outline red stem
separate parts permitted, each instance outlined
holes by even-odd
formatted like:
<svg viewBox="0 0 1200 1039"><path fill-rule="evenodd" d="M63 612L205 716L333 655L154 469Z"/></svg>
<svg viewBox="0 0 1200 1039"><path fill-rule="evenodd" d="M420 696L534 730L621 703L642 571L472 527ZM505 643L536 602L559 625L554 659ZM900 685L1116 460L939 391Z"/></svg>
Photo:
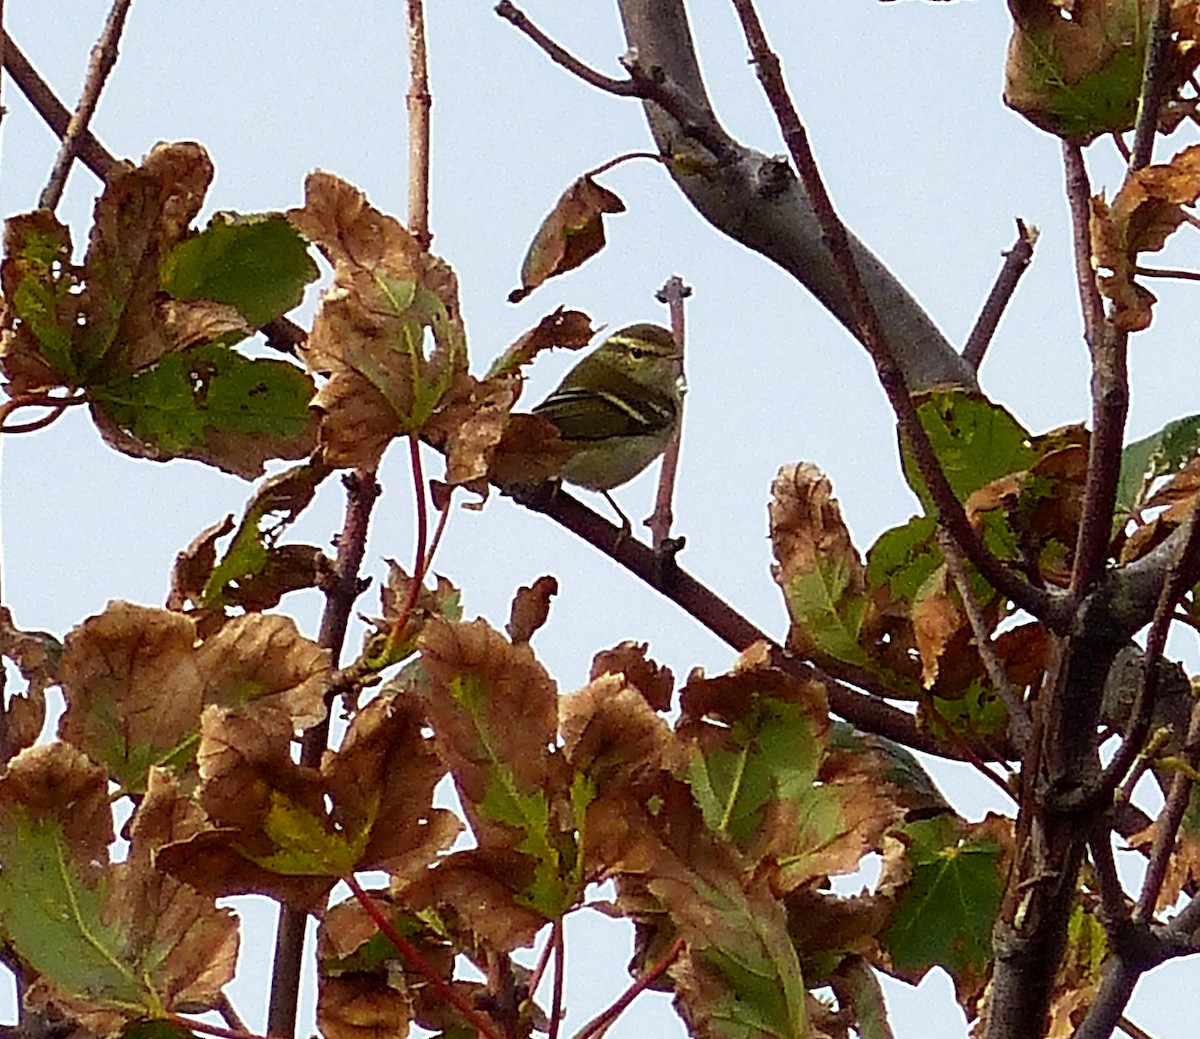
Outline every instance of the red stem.
<svg viewBox="0 0 1200 1039"><path fill-rule="evenodd" d="M599 1034L601 1030L606 1028L627 1008L634 998L657 980L678 958L686 944L684 938L680 937L673 943L664 957L648 971L642 975L609 1007L594 1018L576 1035L575 1039L588 1039Z"/></svg>
<svg viewBox="0 0 1200 1039"><path fill-rule="evenodd" d="M427 556L428 528L428 514L425 485L421 460L419 438L414 434L409 437L410 455L416 499L417 544L413 571L407 597L389 634L385 650L385 656L395 651L401 640L418 599L429 564Z"/></svg>
<svg viewBox="0 0 1200 1039"><path fill-rule="evenodd" d="M450 984L428 960L410 942L397 932L393 925L375 904L372 898L358 883L352 874L343 879L367 914L412 968L422 975L445 1001L459 1011L470 1024L486 1039L500 1039L488 1021L455 992Z"/></svg>

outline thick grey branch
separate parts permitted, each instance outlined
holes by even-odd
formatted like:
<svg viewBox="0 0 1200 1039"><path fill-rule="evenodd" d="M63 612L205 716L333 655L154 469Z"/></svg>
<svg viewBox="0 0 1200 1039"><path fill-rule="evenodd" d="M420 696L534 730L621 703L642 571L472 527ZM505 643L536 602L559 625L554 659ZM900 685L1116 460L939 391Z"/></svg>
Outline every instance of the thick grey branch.
<svg viewBox="0 0 1200 1039"><path fill-rule="evenodd" d="M682 192L714 227L775 262L799 281L853 334L856 327L850 303L807 196L787 162L735 143L720 160L708 153L677 121L652 101L645 104L651 131L661 151L673 159L673 175ZM851 236L850 250L908 384L916 392L941 383L975 388L976 375L901 283L861 241ZM696 107L715 120L698 65L683 0L617 0L630 49L629 63L643 75L660 77L690 98Z"/></svg>

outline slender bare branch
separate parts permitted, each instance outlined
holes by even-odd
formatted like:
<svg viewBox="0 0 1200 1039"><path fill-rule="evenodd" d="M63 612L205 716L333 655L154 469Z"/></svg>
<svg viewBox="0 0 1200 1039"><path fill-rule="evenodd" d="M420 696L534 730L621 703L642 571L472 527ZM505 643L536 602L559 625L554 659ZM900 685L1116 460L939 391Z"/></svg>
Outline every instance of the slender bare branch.
<svg viewBox="0 0 1200 1039"><path fill-rule="evenodd" d="M1031 262L1038 235L1037 229L1028 226L1019 217L1016 221L1018 234L1015 244L1004 253L1004 262L962 351L962 356L975 370L979 368L1001 318L1011 299L1021 278Z"/></svg>
<svg viewBox="0 0 1200 1039"><path fill-rule="evenodd" d="M1112 848L1110 832L1106 826L1088 843L1099 882L1104 924L1111 929L1128 921L1130 917L1130 910L1117 871Z"/></svg>
<svg viewBox="0 0 1200 1039"><path fill-rule="evenodd" d="M1144 277L1155 277L1197 281L1200 281L1200 272L1182 269L1158 268L1145 267L1140 265L1135 268L1135 274Z"/></svg>
<svg viewBox="0 0 1200 1039"><path fill-rule="evenodd" d="M61 138L61 145L46 185L39 199L39 206L51 210L56 208L61 198L71 166L79 149L79 139L90 123L104 86L117 60L119 41L132 0L115 0L101 35L91 54L91 59L78 105Z"/></svg>
<svg viewBox="0 0 1200 1039"><path fill-rule="evenodd" d="M651 542L656 551L662 551L667 543L673 521L673 497L677 471L682 430L682 413L683 401L679 405L681 412L674 433L663 456L657 488L654 509L646 524L651 533ZM656 299L669 307L672 334L679 351L678 373L680 378L684 376L685 324L684 300L693 293L679 276L671 276L657 294Z"/></svg>
<svg viewBox="0 0 1200 1039"><path fill-rule="evenodd" d="M1158 690L1160 665L1176 606L1191 587L1190 572L1200 553L1200 498L1196 498L1187 521L1187 533L1175 559L1169 569L1147 637L1144 659L1144 673L1131 709L1129 725L1123 740L1101 777L1101 788L1105 796L1117 788L1141 751L1152 719Z"/></svg>
<svg viewBox="0 0 1200 1039"><path fill-rule="evenodd" d="M358 574L364 557L371 513L382 490L373 474L363 471L349 474L342 480L348 494L342 529L337 540L337 555L332 580L325 589L326 603L318 638L319 645L332 651L335 662L340 655L355 602L365 588ZM295 1030L307 913L284 905L278 920L267 1028L273 1036L292 1037ZM324 720L306 730L301 742L300 763L312 767L318 766L330 738L328 713Z"/></svg>
<svg viewBox="0 0 1200 1039"><path fill-rule="evenodd" d="M409 124L409 187L408 212L409 230L423 249L429 249L432 239L429 223L430 125L432 100L428 84L428 69L423 0L407 0L410 84L407 94L407 104Z"/></svg>
<svg viewBox="0 0 1200 1039"><path fill-rule="evenodd" d="M751 0L732 0L740 19L761 82L821 228L822 235L846 291L854 318L856 334L874 361L881 384L896 415L902 437L911 450L943 524L966 555L993 587L1025 610L1054 627L1063 625L1067 615L1057 608L1054 595L1035 586L994 557L968 520L964 507L955 496L919 418L907 381L860 275L846 227L837 214L820 173L806 131L784 83L778 58L770 47Z"/></svg>
<svg viewBox="0 0 1200 1039"><path fill-rule="evenodd" d="M938 542L955 586L958 591L975 639L976 646L989 678L1007 710L1015 744L1023 757L1030 746L1031 734L1031 721L1027 708L1012 686L1007 673L998 658L979 603L971 587L961 552L953 539L943 530L938 533Z"/></svg>
<svg viewBox="0 0 1200 1039"><path fill-rule="evenodd" d="M1129 398L1127 363L1127 334L1111 326L1105 320L1093 266L1090 226L1090 184L1080 146L1064 142L1063 150L1068 200L1072 219L1075 266L1086 337L1092 361L1092 431L1081 521L1077 538L1070 594L1072 606L1078 605L1104 573L1109 548Z"/></svg>
<svg viewBox="0 0 1200 1039"><path fill-rule="evenodd" d="M4 66L20 90L42 119L61 140L66 133L72 114L54 94L46 82L36 71L12 38L4 33ZM117 160L96 139L85 127L78 135L76 141L76 154L92 172L103 181Z"/></svg>
<svg viewBox="0 0 1200 1039"><path fill-rule="evenodd" d="M1131 173L1147 166L1151 160L1154 140L1158 127L1158 115L1166 93L1169 64L1167 60L1171 34L1170 17L1172 4L1167 0L1154 0L1146 46L1144 69L1133 145L1128 164Z"/></svg>
<svg viewBox="0 0 1200 1039"><path fill-rule="evenodd" d="M1180 826L1191 796L1193 780L1188 770L1194 773L1200 763L1200 702L1193 707L1182 757L1188 768L1177 771L1173 778L1164 809L1156 822L1154 839L1141 891L1135 909L1135 919L1149 922L1153 917Z"/></svg>
<svg viewBox="0 0 1200 1039"><path fill-rule="evenodd" d="M732 141L713 117L673 84L656 75L653 69L646 69L637 61L625 61L629 78L621 80L604 75L581 61L543 32L509 0L500 0L494 11L527 36L546 53L550 59L590 86L614 95L652 101L664 109L684 128L687 135L705 148L719 161L730 161L733 156Z"/></svg>

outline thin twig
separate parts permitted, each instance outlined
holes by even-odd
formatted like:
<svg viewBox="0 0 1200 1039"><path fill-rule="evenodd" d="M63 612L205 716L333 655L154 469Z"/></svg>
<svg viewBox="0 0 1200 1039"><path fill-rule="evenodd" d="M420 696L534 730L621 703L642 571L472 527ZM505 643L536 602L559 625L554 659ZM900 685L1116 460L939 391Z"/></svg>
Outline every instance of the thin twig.
<svg viewBox="0 0 1200 1039"><path fill-rule="evenodd" d="M632 152L619 155L584 173L581 177L588 178L593 178L606 172L625 162L632 160L645 159L654 161L664 165L669 165L669 161L663 156L656 153L644 152Z"/></svg>
<svg viewBox="0 0 1200 1039"><path fill-rule="evenodd" d="M565 959L565 944L562 919L558 918L554 922L551 935L551 941L553 948L554 971L548 1039L557 1039L562 1021L566 966Z"/></svg>
<svg viewBox="0 0 1200 1039"><path fill-rule="evenodd" d="M685 135L703 146L720 162L735 157L732 141L712 116L670 82L657 77L652 70L643 69L635 61L625 64L630 77L624 80L606 76L581 61L543 32L509 0L500 0L494 12L509 22L543 50L551 60L590 86L613 95L653 101L666 111L680 126Z"/></svg>
<svg viewBox="0 0 1200 1039"><path fill-rule="evenodd" d="M1132 1039L1156 1039L1153 1035L1135 1024L1123 1015L1117 1022L1117 1027L1128 1036Z"/></svg>
<svg viewBox="0 0 1200 1039"><path fill-rule="evenodd" d="M1019 217L1016 221L1018 236L1013 246L1003 254L1004 262L985 303L968 337L962 352L963 357L973 369L978 370L1001 318L1014 293L1021 278L1031 262L1038 233L1036 229L1028 227Z"/></svg>
<svg viewBox="0 0 1200 1039"><path fill-rule="evenodd" d="M417 604L430 560L427 550L428 536L428 518L427 495L420 454L420 439L415 433L409 437L410 456L415 496L416 528L416 546L413 571L406 599L397 616L388 635L384 651L385 658L389 657L402 640L413 612Z"/></svg>
<svg viewBox="0 0 1200 1039"><path fill-rule="evenodd" d="M675 430L663 456L653 511L646 524L651 533L651 541L655 551L662 551L669 537L673 520L673 499L681 440L684 401L680 399L678 406L679 410ZM683 380L685 367L685 315L684 300L693 293L678 275L670 277L656 295L657 300L669 307L671 330L679 354L677 376Z"/></svg>
<svg viewBox="0 0 1200 1039"><path fill-rule="evenodd" d="M1094 354L1103 329L1103 308L1092 264L1092 249L1090 229L1090 183L1081 148L1076 144L1064 142L1062 146L1067 197L1072 221L1073 251L1077 288L1080 298L1086 340L1090 351Z"/></svg>
<svg viewBox="0 0 1200 1039"><path fill-rule="evenodd" d="M246 1033L249 1031L245 1023L226 994L221 992L217 1000L215 1008L229 1027L236 1032Z"/></svg>
<svg viewBox="0 0 1200 1039"><path fill-rule="evenodd" d="M636 83L631 79L620 80L606 75L588 66L539 29L524 13L508 0L502 0L495 6L495 13L509 22L536 44L557 64L592 87L617 96L638 96Z"/></svg>
<svg viewBox="0 0 1200 1039"><path fill-rule="evenodd" d="M4 67L6 41L6 36L3 28L4 24L4 0L0 0L0 70ZM2 100L2 90L0 90L0 125L2 125L3 120L7 112ZM2 77L0 77L0 87L2 87Z"/></svg>
<svg viewBox="0 0 1200 1039"><path fill-rule="evenodd" d="M672 944L665 955L649 970L638 978L610 1007L603 1011L586 1024L576 1034L574 1039L589 1039L608 1027L629 1005L638 995L664 974L677 959L684 949L686 944L683 938L679 936Z"/></svg>
<svg viewBox="0 0 1200 1039"><path fill-rule="evenodd" d="M365 588L358 574L364 557L371 513L381 490L374 475L366 470L348 474L343 481L348 496L342 528L337 540L337 553L333 578L325 588L326 603L318 639L319 645L330 650L335 662L340 657L354 603ZM293 1036L295 1029L304 941L308 916L304 911L283 905L278 922L268 1017L268 1030L278 1036ZM329 740L329 712L322 721L306 730L301 742L300 763L310 767L318 766Z"/></svg>
<svg viewBox="0 0 1200 1039"><path fill-rule="evenodd" d="M1089 843L1099 882L1100 894L1105 926L1111 928L1128 921L1130 913L1116 867L1111 842L1110 831L1105 827Z"/></svg>
<svg viewBox="0 0 1200 1039"><path fill-rule="evenodd" d="M409 230L422 248L428 251L432 240L429 223L430 125L432 100L429 90L423 0L407 0L410 83L407 95L407 104L409 124L409 186L408 209Z"/></svg>
<svg viewBox="0 0 1200 1039"><path fill-rule="evenodd" d="M552 931L547 937L547 941L543 947L533 970L528 977L527 985L530 998L535 996L543 980L548 969L553 952L553 927L557 926L560 921L556 920L552 923Z"/></svg>
<svg viewBox="0 0 1200 1039"><path fill-rule="evenodd" d="M1179 830L1191 796L1193 780L1188 770L1181 769L1174 775L1164 808L1156 822L1154 839L1141 890L1134 913L1134 920L1149 922L1153 917ZM1183 759L1193 774L1200 762L1200 701L1192 709L1186 742L1182 754Z"/></svg>
<svg viewBox="0 0 1200 1039"><path fill-rule="evenodd" d="M197 1032L226 1039L272 1039L270 1034L260 1037L256 1033L239 1030L196 1020L185 1016L172 1014L166 1018L187 1032Z"/></svg>
<svg viewBox="0 0 1200 1039"><path fill-rule="evenodd" d="M0 434L26 433L45 428L58 419L70 406L85 403L87 399L86 393L80 392L70 397L64 398L51 394L34 393L18 395L0 404ZM37 419L22 423L9 423L9 416L23 407L48 408L50 413Z"/></svg>
<svg viewBox="0 0 1200 1039"><path fill-rule="evenodd" d="M784 83L778 57L771 50L751 0L733 0L762 85L822 231L822 237L844 285L859 338L874 361L881 384L896 415L900 430L933 500L939 519L973 564L996 590L1054 629L1065 625L1067 614L1057 607L1056 598L1044 589L1037 588L1002 563L986 548L952 489L922 425L904 375L887 340L877 312L868 295L852 253L847 230L835 210L814 157L807 134Z"/></svg>
<svg viewBox="0 0 1200 1039"><path fill-rule="evenodd" d="M1139 265L1134 269L1137 276L1167 278L1200 281L1200 272L1181 269L1169 269L1144 267Z"/></svg>
<svg viewBox="0 0 1200 1039"><path fill-rule="evenodd" d="M60 148L46 185L39 199L39 207L54 211L61 198L71 166L77 153L79 138L89 125L98 103L101 92L117 60L119 41L132 0L115 0L99 40L92 50L88 71L78 105L62 136Z"/></svg>
<svg viewBox="0 0 1200 1039"><path fill-rule="evenodd" d="M1169 65L1167 59L1171 33L1170 18L1172 4L1167 0L1153 0L1152 14L1149 21L1150 29L1146 45L1145 60L1133 146L1128 164L1129 172L1133 173L1149 164L1158 127L1158 114L1165 95Z"/></svg>
<svg viewBox="0 0 1200 1039"><path fill-rule="evenodd" d="M479 1034L487 1039L499 1039L491 1023L474 1008L465 1002L438 970L422 955L418 949L398 932L387 917L376 905L372 896L361 887L353 875L347 875L343 879L359 903L381 932L393 945L410 966L422 976L446 1003L456 1009Z"/></svg>
<svg viewBox="0 0 1200 1039"><path fill-rule="evenodd" d="M1200 497L1196 498L1187 519L1187 532L1176 556L1169 566L1148 633L1143 661L1144 672L1131 708L1129 724L1123 740L1105 769L1099 787L1106 794L1116 789L1142 749L1152 718L1159 685L1159 670L1176 605L1191 588L1188 573L1200 550Z"/></svg>
<svg viewBox="0 0 1200 1039"><path fill-rule="evenodd" d="M54 94L43 78L39 75L7 32L4 37L4 66L20 90L42 119L61 140L66 133L72 114ZM83 129L77 137L76 154L93 173L103 181L117 161L95 138L88 130Z"/></svg>
<svg viewBox="0 0 1200 1039"><path fill-rule="evenodd" d="M1109 325L1105 320L1092 263L1090 223L1090 185L1080 146L1064 142L1063 149L1067 191L1072 220L1075 264L1086 338L1092 362L1092 430L1081 520L1076 541L1072 579L1069 591L1071 610L1075 609L1103 574L1107 560L1120 471L1122 447L1129 400L1127 361L1127 334Z"/></svg>
<svg viewBox="0 0 1200 1039"><path fill-rule="evenodd" d="M957 589L974 636L977 649L992 684L1006 707L1015 743L1023 758L1030 745L1031 721L1026 707L1011 685L1008 675L998 658L983 615L983 611L970 585L963 558L958 546L944 530L938 530L938 541L950 574Z"/></svg>

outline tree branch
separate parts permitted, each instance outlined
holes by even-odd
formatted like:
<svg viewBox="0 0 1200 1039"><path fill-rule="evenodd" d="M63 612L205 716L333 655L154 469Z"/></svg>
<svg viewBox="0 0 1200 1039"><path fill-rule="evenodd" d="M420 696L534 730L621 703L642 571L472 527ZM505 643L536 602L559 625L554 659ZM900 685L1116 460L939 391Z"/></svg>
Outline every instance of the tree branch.
<svg viewBox="0 0 1200 1039"><path fill-rule="evenodd" d="M977 371L991 342L999 322L1021 279L1031 262L1038 233L1037 228L1030 228L1019 217L1016 222L1018 233L1017 242L1003 254L1004 262L962 351L963 358Z"/></svg>
<svg viewBox="0 0 1200 1039"><path fill-rule="evenodd" d="M1109 550L1129 397L1126 356L1127 334L1112 327L1105 320L1092 263L1090 224L1090 185L1080 146L1064 142L1063 151L1067 192L1072 219L1076 275L1087 342L1092 360L1092 431L1081 521L1077 538L1070 594L1072 606L1078 605L1103 575Z"/></svg>
<svg viewBox="0 0 1200 1039"><path fill-rule="evenodd" d="M1151 160L1154 139L1158 129L1158 114L1165 96L1169 71L1168 50L1171 39L1170 17L1172 4L1167 0L1153 0L1153 11L1149 21L1150 27L1146 45L1142 83L1133 145L1128 165L1131 173L1147 166Z"/></svg>
<svg viewBox="0 0 1200 1039"><path fill-rule="evenodd" d="M4 66L24 96L60 140L66 135L71 118L71 114L32 66L12 38L5 33L3 44ZM78 134L76 140L76 154L94 174L104 181L116 160L85 127Z"/></svg>
<svg viewBox="0 0 1200 1039"><path fill-rule="evenodd" d="M93 47L88 71L78 105L61 136L61 145L46 185L39 199L39 207L53 211L60 201L70 169L78 150L80 137L86 130L96 109L101 92L117 60L118 44L132 0L115 0L97 44Z"/></svg>
<svg viewBox="0 0 1200 1039"><path fill-rule="evenodd" d="M718 156L658 100L645 104L646 118L663 155L693 158L693 162L674 162L672 174L682 192L714 227L779 265L810 291L854 335L858 329L845 288L825 244L810 199L786 163L734 142L718 124L703 84L682 0L617 0L630 49L645 76L681 94L729 142L726 157ZM909 387L916 392L938 385L976 386L975 374L904 287L861 242L849 235L849 246L869 297L878 313ZM705 150L721 161L705 163Z"/></svg>
<svg viewBox="0 0 1200 1039"><path fill-rule="evenodd" d="M364 557L371 511L382 490L373 474L363 471L347 474L343 481L347 494L343 526L337 540L337 554L332 581L326 589L326 604L318 637L319 645L331 651L335 663L340 655L355 602L365 588L358 575ZM272 1036L291 1037L295 1031L303 948L308 915L302 910L282 905L278 921L267 1027ZM306 730L301 742L300 765L317 767L328 744L329 720L328 711L324 720Z"/></svg>
<svg viewBox="0 0 1200 1039"><path fill-rule="evenodd" d="M1002 563L988 550L953 491L920 419L902 368L858 270L847 229L836 212L818 168L806 132L785 85L777 56L770 48L751 0L734 0L761 81L818 222L824 244L846 292L853 323L851 328L870 354L901 431L902 438L911 451L936 507L939 521L994 588L1038 618L1060 626L1066 615L1055 611L1055 596L1033 585Z"/></svg>
<svg viewBox="0 0 1200 1039"><path fill-rule="evenodd" d="M674 433L663 455L653 512L646 525L650 528L652 546L658 552L670 552L672 561L675 545L668 541L673 521L673 498L680 450L684 402L680 401L680 413ZM693 293L679 276L671 276L656 295L656 299L669 307L671 330L680 354L678 373L681 379L684 375L684 352L686 344L684 300Z"/></svg>

